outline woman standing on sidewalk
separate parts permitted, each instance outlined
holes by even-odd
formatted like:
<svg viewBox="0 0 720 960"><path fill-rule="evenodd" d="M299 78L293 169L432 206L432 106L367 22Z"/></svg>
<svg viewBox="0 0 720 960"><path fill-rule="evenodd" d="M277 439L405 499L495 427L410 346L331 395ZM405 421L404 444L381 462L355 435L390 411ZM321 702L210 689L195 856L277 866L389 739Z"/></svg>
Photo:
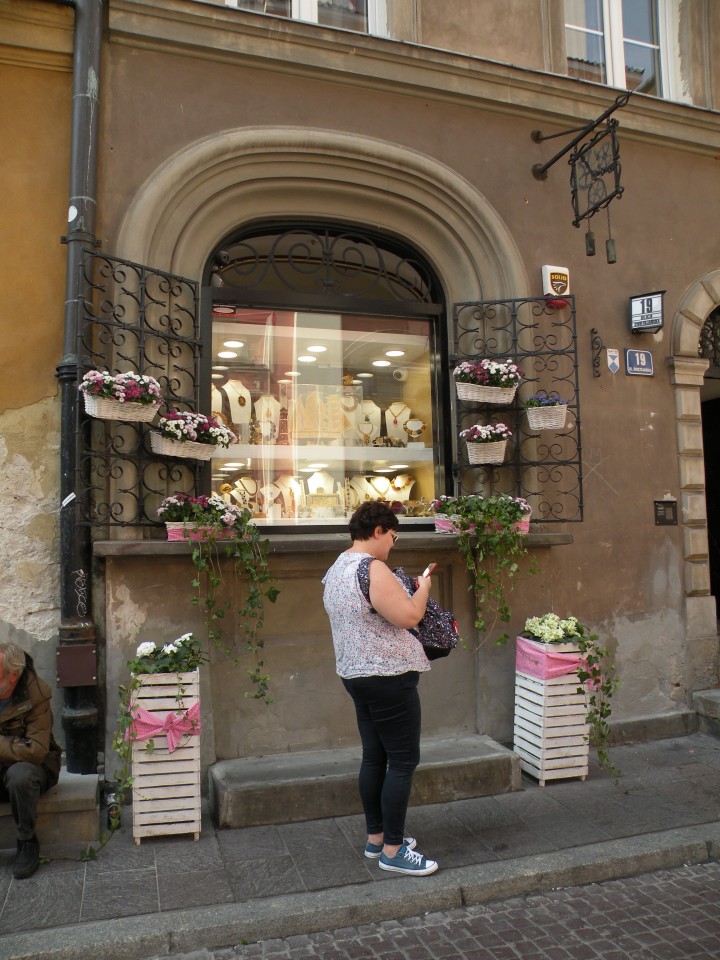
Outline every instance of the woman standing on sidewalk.
<svg viewBox="0 0 720 960"><path fill-rule="evenodd" d="M398 537L396 515L384 503L368 501L357 508L348 525L353 545L340 555L324 577L324 605L330 619L338 673L355 706L362 747L359 787L368 836L364 856L378 860L382 870L421 877L436 872L438 864L415 851L416 840L403 834L413 775L419 759L421 709L418 691L419 674L431 668L419 641L409 632L424 616L430 588L430 577L420 578L416 594L408 595L385 562Z"/></svg>

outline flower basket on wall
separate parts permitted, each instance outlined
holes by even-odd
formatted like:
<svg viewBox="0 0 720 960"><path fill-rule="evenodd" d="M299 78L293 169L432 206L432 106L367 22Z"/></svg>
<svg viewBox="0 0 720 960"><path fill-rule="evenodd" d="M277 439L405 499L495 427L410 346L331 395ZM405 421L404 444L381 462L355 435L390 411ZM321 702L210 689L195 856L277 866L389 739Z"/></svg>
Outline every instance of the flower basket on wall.
<svg viewBox="0 0 720 960"><path fill-rule="evenodd" d="M562 429L565 425L567 410L567 404L559 404L559 405L540 407L530 407L525 410L530 428L534 431L538 431L552 429Z"/></svg>
<svg viewBox="0 0 720 960"><path fill-rule="evenodd" d="M195 522L166 522L167 541L181 541L185 540L198 541L207 540L213 537L218 540L223 540L230 539L234 535L232 531L215 526L203 526L199 525Z"/></svg>
<svg viewBox="0 0 720 960"><path fill-rule="evenodd" d="M198 841L201 828L200 769L200 726L199 673L197 669L190 672L145 674L138 677L131 708L134 723L131 727L132 753L132 804L133 836L137 845L145 837L191 833Z"/></svg>
<svg viewBox="0 0 720 960"><path fill-rule="evenodd" d="M510 404L514 399L517 389L517 384L507 388L488 386L464 382L456 382L457 395L459 399L498 405L503 405Z"/></svg>
<svg viewBox="0 0 720 960"><path fill-rule="evenodd" d="M498 464L502 463L504 459L507 443L506 439L495 442L481 443L467 442L467 449L469 462L475 464L481 463Z"/></svg>
<svg viewBox="0 0 720 960"><path fill-rule="evenodd" d="M132 372L113 374L108 371L94 370L85 373L77 388L83 394L85 409L88 415L99 419L132 422L149 422L153 420L163 400L159 382L153 377Z"/></svg>
<svg viewBox="0 0 720 960"><path fill-rule="evenodd" d="M83 394L85 410L89 415L98 419L128 422L151 422L155 417L159 408L160 404L143 404L127 401L123 402L85 393Z"/></svg>
<svg viewBox="0 0 720 960"><path fill-rule="evenodd" d="M191 441L181 441L169 439L154 430L150 433L151 448L153 452L163 456L194 459L206 461L212 458L214 449L213 445Z"/></svg>

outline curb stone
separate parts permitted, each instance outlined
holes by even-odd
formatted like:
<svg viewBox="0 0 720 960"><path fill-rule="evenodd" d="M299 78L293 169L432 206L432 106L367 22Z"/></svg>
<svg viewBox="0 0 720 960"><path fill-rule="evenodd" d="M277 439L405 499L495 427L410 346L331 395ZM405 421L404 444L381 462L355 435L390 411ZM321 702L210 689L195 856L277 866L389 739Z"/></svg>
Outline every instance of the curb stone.
<svg viewBox="0 0 720 960"><path fill-rule="evenodd" d="M584 846L552 853L446 870L426 878L399 878L391 883L357 885L266 899L59 927L0 937L0 956L5 960L75 960L79 957L102 956L104 960L131 960L196 951L193 960L204 960L203 951L248 942L288 937L407 917L546 891L559 887L590 884L720 858L720 821Z"/></svg>

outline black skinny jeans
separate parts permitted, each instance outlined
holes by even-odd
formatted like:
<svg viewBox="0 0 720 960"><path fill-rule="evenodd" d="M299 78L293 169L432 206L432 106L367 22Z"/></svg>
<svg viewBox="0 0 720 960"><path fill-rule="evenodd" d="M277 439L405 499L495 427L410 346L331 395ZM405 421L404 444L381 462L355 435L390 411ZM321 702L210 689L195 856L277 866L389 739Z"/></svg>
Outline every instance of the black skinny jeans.
<svg viewBox="0 0 720 960"><path fill-rule="evenodd" d="M384 834L384 842L389 845L402 844L413 775L419 761L421 710L418 690L419 672L413 671L395 676L377 676L343 679L343 683L354 702L363 751L359 779L359 791L365 815L367 834Z"/></svg>

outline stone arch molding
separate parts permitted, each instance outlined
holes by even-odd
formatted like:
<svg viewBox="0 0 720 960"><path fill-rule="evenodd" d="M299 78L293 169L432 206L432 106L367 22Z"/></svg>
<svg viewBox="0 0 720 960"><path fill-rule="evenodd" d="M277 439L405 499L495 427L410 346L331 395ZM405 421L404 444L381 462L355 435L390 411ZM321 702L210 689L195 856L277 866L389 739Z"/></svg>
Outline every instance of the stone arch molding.
<svg viewBox="0 0 720 960"><path fill-rule="evenodd" d="M683 528L684 583L687 613L687 632L691 690L714 685L718 678L718 655L716 605L710 591L710 580L700 388L709 362L698 356L701 329L710 314L720 303L720 268L700 278L688 288L681 298L673 321L670 340L672 352L669 362L675 393L676 427L680 489L680 506Z"/></svg>
<svg viewBox="0 0 720 960"><path fill-rule="evenodd" d="M494 208L475 187L448 167L418 152L385 141L316 129L255 127L229 131L193 142L162 164L138 191L126 213L118 236L118 256L193 278L200 277L213 247L239 226L262 219L327 217L358 225L379 228L407 239L427 256L440 276L448 302L526 296L529 290L526 272L515 242Z"/></svg>

